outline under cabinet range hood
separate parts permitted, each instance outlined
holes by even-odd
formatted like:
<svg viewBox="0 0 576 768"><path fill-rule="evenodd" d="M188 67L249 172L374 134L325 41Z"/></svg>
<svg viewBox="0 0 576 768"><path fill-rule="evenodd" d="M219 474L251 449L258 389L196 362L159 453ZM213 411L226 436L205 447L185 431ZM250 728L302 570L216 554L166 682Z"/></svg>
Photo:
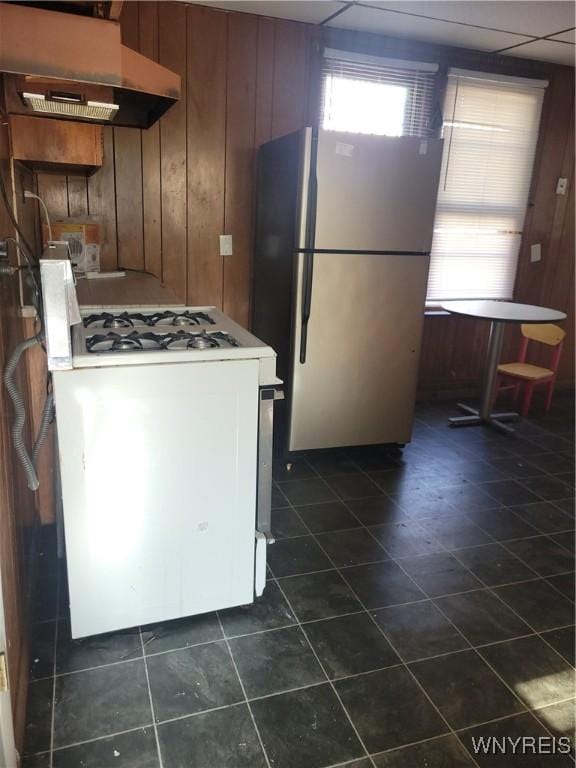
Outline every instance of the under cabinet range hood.
<svg viewBox="0 0 576 768"><path fill-rule="evenodd" d="M122 44L120 26L117 22L4 2L0 2L0 73L4 73L3 107L7 113L52 116L61 119L143 128L147 128L159 119L180 97L180 76Z"/></svg>

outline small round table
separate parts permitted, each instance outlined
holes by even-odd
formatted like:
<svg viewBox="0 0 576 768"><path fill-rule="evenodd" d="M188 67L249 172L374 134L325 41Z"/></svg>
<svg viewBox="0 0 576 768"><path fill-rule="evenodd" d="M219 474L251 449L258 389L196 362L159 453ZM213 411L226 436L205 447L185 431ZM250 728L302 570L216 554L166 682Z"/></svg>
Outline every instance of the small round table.
<svg viewBox="0 0 576 768"><path fill-rule="evenodd" d="M470 415L450 418L449 423L452 427L483 425L493 426L501 431L512 432L503 422L517 419L520 415L513 412L491 413L494 397L505 323L548 323L560 321L566 318L566 313L543 307L491 300L473 300L469 301L451 301L441 304L442 308L450 313L492 321L488 349L485 365L480 409L476 410L464 404L458 403L458 407Z"/></svg>

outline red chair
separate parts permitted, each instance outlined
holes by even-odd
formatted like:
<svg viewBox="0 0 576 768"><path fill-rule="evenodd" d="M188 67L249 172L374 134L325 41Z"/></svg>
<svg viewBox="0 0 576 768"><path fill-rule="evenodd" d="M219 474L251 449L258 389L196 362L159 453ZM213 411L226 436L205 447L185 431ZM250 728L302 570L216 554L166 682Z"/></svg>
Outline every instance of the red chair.
<svg viewBox="0 0 576 768"><path fill-rule="evenodd" d="M522 416L527 416L530 408L533 393L536 386L541 385L547 385L546 406L546 412L550 407L564 339L566 335L565 331L553 324L521 324L522 338L518 362L498 365L497 395L501 390L514 389L514 402L518 398L520 387L524 385L524 394L521 412ZM534 341L554 348L549 368L540 367L526 362L529 341ZM513 382L502 386L502 382Z"/></svg>

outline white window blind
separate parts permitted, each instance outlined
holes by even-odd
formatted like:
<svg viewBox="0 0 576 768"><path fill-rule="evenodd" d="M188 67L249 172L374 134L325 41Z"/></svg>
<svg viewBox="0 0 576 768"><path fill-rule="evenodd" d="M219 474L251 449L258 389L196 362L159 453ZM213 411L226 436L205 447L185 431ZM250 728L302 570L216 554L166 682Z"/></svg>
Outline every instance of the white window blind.
<svg viewBox="0 0 576 768"><path fill-rule="evenodd" d="M325 48L323 62L320 125L325 129L331 130L392 136L412 135L425 137L431 135L434 103L435 76L437 65L433 64L383 58Z"/></svg>
<svg viewBox="0 0 576 768"><path fill-rule="evenodd" d="M512 299L519 250L538 134L545 82L451 70L448 79L444 111L444 148L434 232L427 301L431 304L453 299Z"/></svg>

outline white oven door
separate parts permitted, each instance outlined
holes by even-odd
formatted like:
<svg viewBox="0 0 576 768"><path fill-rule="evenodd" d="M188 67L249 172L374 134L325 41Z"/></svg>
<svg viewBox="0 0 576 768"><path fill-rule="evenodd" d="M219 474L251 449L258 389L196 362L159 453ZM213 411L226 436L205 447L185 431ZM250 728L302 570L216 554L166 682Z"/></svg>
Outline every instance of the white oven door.
<svg viewBox="0 0 576 768"><path fill-rule="evenodd" d="M233 360L179 364L114 366L58 372L54 377L73 638L250 603L254 600L258 416L258 360Z"/></svg>

